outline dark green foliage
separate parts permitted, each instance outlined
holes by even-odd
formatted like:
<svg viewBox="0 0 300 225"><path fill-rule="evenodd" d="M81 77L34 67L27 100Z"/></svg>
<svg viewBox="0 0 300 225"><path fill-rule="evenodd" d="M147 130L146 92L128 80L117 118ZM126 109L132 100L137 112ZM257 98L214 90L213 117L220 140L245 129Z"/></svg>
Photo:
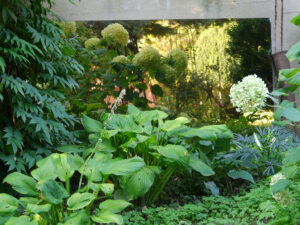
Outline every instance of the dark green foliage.
<svg viewBox="0 0 300 225"><path fill-rule="evenodd" d="M271 126L272 127L256 128L252 135L247 135L235 134L235 137L232 142L232 146L234 150L224 154L217 156L225 163L227 168L242 169L247 171L256 176L269 176L274 174L279 171L282 165L282 154L289 149L300 145L300 141L298 137L292 132L284 128L279 127Z"/></svg>
<svg viewBox="0 0 300 225"><path fill-rule="evenodd" d="M230 76L233 82L239 81L245 76L252 74L256 74L264 80L269 88L272 88L272 70L270 60L271 38L271 28L269 20L265 19L246 19L244 20L237 20L237 24L233 28L228 31L228 33L231 37L231 41L229 43L228 53L232 55L233 57L241 59L241 63L236 68L232 68Z"/></svg>
<svg viewBox="0 0 300 225"><path fill-rule="evenodd" d="M1 153L0 158L8 166L8 170L24 170L28 167L32 167L36 160L51 152L55 145L66 141L71 142L75 139L67 129L74 124L76 118L66 113L63 103L65 97L59 90L59 88L68 88L72 89L78 86L76 82L72 77L73 73L80 74L83 72L83 68L73 58L74 52L72 48L64 38L64 32L47 17L50 13L49 9L43 7L45 3L51 4L50 0L46 1L36 0L26 4L20 0L6 1L1 1L2 14L0 16L0 63L1 67L0 80L0 145Z"/></svg>

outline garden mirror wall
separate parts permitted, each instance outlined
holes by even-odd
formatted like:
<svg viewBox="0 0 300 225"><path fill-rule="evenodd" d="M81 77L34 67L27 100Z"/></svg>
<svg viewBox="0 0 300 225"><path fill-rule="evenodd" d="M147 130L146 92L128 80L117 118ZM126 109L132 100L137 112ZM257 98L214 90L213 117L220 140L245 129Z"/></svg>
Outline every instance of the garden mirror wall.
<svg viewBox="0 0 300 225"><path fill-rule="evenodd" d="M147 0L80 0L75 0L73 4L65 0L55 0L55 4L53 8L54 12L66 20L75 21L134 20L188 19L213 19L236 18L240 19L245 18L269 18L271 23L272 43L272 52L275 64L277 70L290 67L289 63L285 57L285 53L300 37L299 29L289 22L293 17L300 13L300 4L299 0L259 0L255 1L251 0Z"/></svg>

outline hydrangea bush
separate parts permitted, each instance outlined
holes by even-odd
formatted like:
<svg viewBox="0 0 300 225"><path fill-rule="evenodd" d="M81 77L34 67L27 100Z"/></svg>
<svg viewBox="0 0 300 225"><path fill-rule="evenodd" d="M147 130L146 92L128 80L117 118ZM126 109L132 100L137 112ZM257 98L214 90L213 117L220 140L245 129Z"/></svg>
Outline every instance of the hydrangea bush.
<svg viewBox="0 0 300 225"><path fill-rule="evenodd" d="M94 38L91 38L85 41L84 45L86 49L93 49L99 44L100 40L100 39L96 37L92 37Z"/></svg>
<svg viewBox="0 0 300 225"><path fill-rule="evenodd" d="M264 81L255 74L253 75L248 75L247 77L243 78L243 80L232 86L230 90L230 97L232 105L235 107L238 112L255 112L260 110L265 106L267 97L269 92Z"/></svg>
<svg viewBox="0 0 300 225"><path fill-rule="evenodd" d="M117 63L121 63L126 64L130 63L130 61L127 57L123 55L121 55L114 57L112 60L112 62Z"/></svg>
<svg viewBox="0 0 300 225"><path fill-rule="evenodd" d="M187 57L185 53L179 49L173 49L169 51L166 57L166 59L170 61L170 63L178 73L179 74L180 74L186 69L188 62Z"/></svg>
<svg viewBox="0 0 300 225"><path fill-rule="evenodd" d="M108 25L105 29L103 29L101 33L102 35L105 39L113 41L113 43L118 44L119 44L124 47L125 46L127 46L129 38L129 34L127 30L120 24L116 23Z"/></svg>
<svg viewBox="0 0 300 225"><path fill-rule="evenodd" d="M133 63L141 66L143 69L148 70L154 69L157 68L158 65L160 65L161 57L157 49L154 48L150 46L148 46L144 48L137 54L136 54L133 60Z"/></svg>
<svg viewBox="0 0 300 225"><path fill-rule="evenodd" d="M290 201L290 197L289 190L287 189L284 190L277 193L273 193L272 196L277 202L283 205L285 205L289 203ZM280 180L284 180L287 178L280 172L276 174L271 178L270 186L277 184Z"/></svg>

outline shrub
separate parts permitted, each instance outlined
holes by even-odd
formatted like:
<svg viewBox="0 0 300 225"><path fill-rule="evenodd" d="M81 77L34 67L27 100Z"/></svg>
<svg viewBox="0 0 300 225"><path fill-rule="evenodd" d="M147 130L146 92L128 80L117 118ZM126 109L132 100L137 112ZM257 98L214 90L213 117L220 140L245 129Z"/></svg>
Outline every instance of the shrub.
<svg viewBox="0 0 300 225"><path fill-rule="evenodd" d="M96 37L92 38L91 38L85 41L84 44L85 48L88 49L94 49L99 45L100 41L100 39Z"/></svg>
<svg viewBox="0 0 300 225"><path fill-rule="evenodd" d="M119 63L127 64L131 62L130 61L126 56L122 55L118 56L117 56L112 59L112 62Z"/></svg>
<svg viewBox="0 0 300 225"><path fill-rule="evenodd" d="M236 84L233 85L230 90L230 97L232 105L238 109L235 109L239 112L255 112L260 110L265 106L266 98L268 94L268 90L266 86L266 85L262 79L257 77L257 75L250 75L246 77L241 81Z"/></svg>
<svg viewBox="0 0 300 225"><path fill-rule="evenodd" d="M182 74L182 72L186 69L188 62L187 57L185 53L179 49L171 49L166 56L166 58L168 61L170 65L172 65L177 72L178 74Z"/></svg>
<svg viewBox="0 0 300 225"><path fill-rule="evenodd" d="M73 126L76 120L66 112L63 102L65 97L61 90L66 89L75 89L78 85L71 75L75 74L82 75L83 69L74 58L75 51L69 43L63 37L64 33L54 22L50 21L48 15L49 9L44 7L43 1L29 2L25 4L21 0L1 2L2 14L0 18L0 40L1 44L0 53L0 118L0 138L1 160L5 162L9 170L21 170L25 171L26 167L32 167L38 159L43 158L53 150L55 146L65 142L71 142L75 141L74 134L69 132L68 128Z"/></svg>
<svg viewBox="0 0 300 225"><path fill-rule="evenodd" d="M124 47L127 46L129 37L128 31L120 24L116 23L108 25L106 28L103 29L101 33L104 38L108 40L113 42L115 44L119 44Z"/></svg>
<svg viewBox="0 0 300 225"><path fill-rule="evenodd" d="M156 69L160 65L161 57L159 53L155 48L149 46L144 48L138 53L137 53L133 59L133 63L139 65L144 69L147 71L152 69Z"/></svg>
<svg viewBox="0 0 300 225"><path fill-rule="evenodd" d="M190 122L187 118L183 117L176 118L175 120L167 120L167 114L158 110L146 111L142 111L132 105L128 105L128 115L114 114L110 114L102 117L102 123L98 123L103 125L108 124L106 129L99 129L91 131L90 141L95 142L101 137L104 140L100 147L107 152L112 152L115 157L124 158L135 156L140 156L145 160L146 166L132 175L119 180L121 195L128 200L133 200L142 197L143 204L150 205L154 203L157 199L172 175L176 171L188 173L189 171L194 170L204 176L210 176L215 173L208 164L199 157L202 150L198 143L205 142L206 148L210 142L212 148L217 152L221 148L226 149L232 137L232 133L223 125L207 126L199 128L191 128L185 125ZM191 146L198 144L199 149L195 149Z"/></svg>

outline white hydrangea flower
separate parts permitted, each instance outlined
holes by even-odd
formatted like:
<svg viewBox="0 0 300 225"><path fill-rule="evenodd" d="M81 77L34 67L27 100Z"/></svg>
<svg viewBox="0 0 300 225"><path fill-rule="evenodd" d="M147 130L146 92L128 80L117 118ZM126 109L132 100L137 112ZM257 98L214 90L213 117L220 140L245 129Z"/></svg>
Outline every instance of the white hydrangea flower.
<svg viewBox="0 0 300 225"><path fill-rule="evenodd" d="M255 74L253 75L247 75L249 76L243 78L243 80L232 86L230 90L230 97L232 105L238 109L235 109L239 112L253 112L261 110L265 105L266 101L266 97L267 97L269 92L264 81Z"/></svg>
<svg viewBox="0 0 300 225"><path fill-rule="evenodd" d="M278 202L283 205L287 205L291 200L290 195L288 190L285 190L278 193L272 194L272 197ZM270 185L272 185L276 184L279 180L286 179L286 177L280 172L276 174L271 178Z"/></svg>
<svg viewBox="0 0 300 225"><path fill-rule="evenodd" d="M286 177L280 172L272 176L271 180L270 185L272 185L276 184L279 180L286 179Z"/></svg>

